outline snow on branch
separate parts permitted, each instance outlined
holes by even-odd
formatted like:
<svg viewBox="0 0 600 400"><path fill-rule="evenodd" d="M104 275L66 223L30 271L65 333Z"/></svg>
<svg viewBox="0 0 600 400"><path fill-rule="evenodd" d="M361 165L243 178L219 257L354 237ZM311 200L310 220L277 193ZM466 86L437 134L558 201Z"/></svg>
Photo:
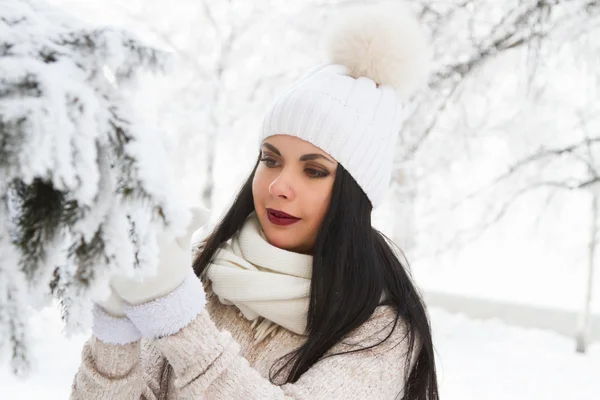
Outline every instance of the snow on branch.
<svg viewBox="0 0 600 400"><path fill-rule="evenodd" d="M0 0L0 255L0 350L9 349L14 372L25 373L29 367L27 328L28 306L51 292L62 300L64 318L70 327L85 326L89 320L89 297L106 289L106 281L115 271L145 273L155 267L155 231L164 227L175 233L183 231L189 215L179 200L158 131L137 117L128 95L134 91L141 73L164 71L168 60L164 54L141 43L128 33L114 29L89 27L58 9L38 0Z"/></svg>
<svg viewBox="0 0 600 400"><path fill-rule="evenodd" d="M464 246L479 237L491 227L500 221L508 212L512 206L524 196L542 189L547 189L550 194L557 190L568 191L584 190L597 194L600 190L600 176L592 154L600 142L600 137L587 137L582 140L570 145L549 149L541 149L510 164L505 172L492 179L483 186L469 193L449 206L449 212L455 212L461 208L470 207L477 201L484 200L484 209L479 212L480 218L476 219L474 224L458 230L451 239L446 242L438 252L440 254L452 249ZM582 176L573 175L562 176L556 173L556 166L565 164L572 165L572 158L584 163L588 172Z"/></svg>
<svg viewBox="0 0 600 400"><path fill-rule="evenodd" d="M519 48L526 47L533 56L531 70L535 69L536 55L542 41L561 30L577 22L579 29L591 28L600 15L600 8L597 1L583 0L521 0L513 4L508 2L474 1L470 0L454 3L438 3L424 0L419 3L421 10L421 20L430 27L436 52L436 66L429 81L429 91L416 101L416 105L407 122L411 133L401 151L404 159L412 157L422 148L424 143L437 126L439 118L449 104L453 102L460 86L481 66L504 52ZM493 9L496 16L496 22L483 29L472 28L472 22L486 13L488 9ZM469 14L468 23L458 24L465 14ZM466 36L468 40L457 40Z"/></svg>

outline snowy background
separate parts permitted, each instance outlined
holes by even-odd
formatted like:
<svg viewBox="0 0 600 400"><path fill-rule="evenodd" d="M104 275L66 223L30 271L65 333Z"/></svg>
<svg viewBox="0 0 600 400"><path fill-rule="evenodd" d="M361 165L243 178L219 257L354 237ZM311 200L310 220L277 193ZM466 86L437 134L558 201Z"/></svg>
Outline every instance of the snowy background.
<svg viewBox="0 0 600 400"><path fill-rule="evenodd" d="M398 150L398 169L386 204L376 211L375 223L406 250L414 276L430 305L443 399L600 399L600 272L590 279L589 267L598 261L589 247L594 230L593 203L598 201L599 154L597 145L600 129L600 5L593 1L575 0L551 9L546 20L520 18L535 1L462 0L438 1L411 1L431 33L436 57L435 78L408 122ZM51 0L88 23L127 28L151 44L175 53L179 60L173 73L159 80L149 78L136 103L139 111L169 134L165 141L187 200L211 206L215 220L226 207L256 159L257 133L265 107L292 81L320 59L323 29L336 10L360 4L385 5L386 1L266 0L245 1L83 0ZM66 399L87 333L65 339L56 307L47 307L32 316L32 342L37 364L28 381L15 379L4 364L0 364L0 399ZM589 345L585 354L575 353L575 334L591 286ZM518 42L524 37L531 42L526 47Z"/></svg>
<svg viewBox="0 0 600 400"><path fill-rule="evenodd" d="M575 354L572 340L550 332L511 327L496 321L477 321L458 315L452 315L438 308L431 311L439 373L441 398L445 400L505 400L560 399L597 400L600 392L600 344L594 345L586 356ZM1 393L0 398L4 400L68 399L73 376L79 366L80 352L87 335L78 336L68 340L63 335L59 315L49 307L33 317L34 350L39 359L35 372L25 383L13 377L7 370L0 370Z"/></svg>

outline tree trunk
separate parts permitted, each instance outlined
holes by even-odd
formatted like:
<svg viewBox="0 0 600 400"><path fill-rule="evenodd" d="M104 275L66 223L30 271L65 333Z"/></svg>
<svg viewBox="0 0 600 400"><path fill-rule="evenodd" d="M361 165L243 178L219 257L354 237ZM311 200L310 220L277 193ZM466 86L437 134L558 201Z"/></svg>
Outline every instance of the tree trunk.
<svg viewBox="0 0 600 400"><path fill-rule="evenodd" d="M594 266L598 229L598 203L600 198L597 193L592 192L592 199L589 249L588 256L588 266L587 283L585 292L584 305L580 319L576 335L576 351L579 353L585 353L589 336L591 321L591 310L592 296L594 277Z"/></svg>
<svg viewBox="0 0 600 400"><path fill-rule="evenodd" d="M417 195L415 179L412 162L407 161L402 164L401 169L396 171L392 188L394 192L393 196L394 206L394 227L392 239L401 249L407 256L415 248L416 220L416 212L415 207Z"/></svg>
<svg viewBox="0 0 600 400"><path fill-rule="evenodd" d="M202 195L202 199L206 207L211 210L213 205L212 203L214 190L214 167L215 157L217 149L217 137L216 126L209 134L207 140L206 157L206 161L205 165L206 169L206 179Z"/></svg>

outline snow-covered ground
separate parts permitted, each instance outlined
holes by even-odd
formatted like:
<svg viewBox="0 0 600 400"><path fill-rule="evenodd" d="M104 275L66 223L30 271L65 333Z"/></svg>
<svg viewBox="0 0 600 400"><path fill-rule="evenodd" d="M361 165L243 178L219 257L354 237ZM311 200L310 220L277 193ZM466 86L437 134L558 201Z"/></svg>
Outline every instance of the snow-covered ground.
<svg viewBox="0 0 600 400"><path fill-rule="evenodd" d="M593 345L587 355L575 354L573 340L549 332L529 330L507 326L495 321L474 321L461 316L452 315L438 309L432 309L431 314L438 357L438 363L442 400L530 400L535 399L546 400L559 399L596 400L600 398L600 343ZM86 337L82 335L67 339L61 333L62 327L56 310L47 307L32 318L34 346L38 360L37 368L28 381L19 381L9 373L6 363L0 365L0 396L1 400L68 399L72 378L79 364L80 351Z"/></svg>

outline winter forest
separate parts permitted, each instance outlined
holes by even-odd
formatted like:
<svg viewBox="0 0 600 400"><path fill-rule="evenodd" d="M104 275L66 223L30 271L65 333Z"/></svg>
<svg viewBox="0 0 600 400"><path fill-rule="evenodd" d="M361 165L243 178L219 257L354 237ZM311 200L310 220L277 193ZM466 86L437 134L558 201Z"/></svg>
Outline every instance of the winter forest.
<svg viewBox="0 0 600 400"><path fill-rule="evenodd" d="M130 0L0 0L0 373L0 399L65 399L91 327L90 301L105 292L110 274L123 270L142 275L153 269L156 247L153 232L161 226L178 233L188 218L183 205L204 204L217 222L257 160L259 127L268 104L321 58L324 34L333 16L345 9L387 5L394 0ZM449 400L486 399L600 399L600 81L600 0L407 0L429 35L433 51L432 69L426 86L406 103L407 116L397 145L393 178L384 205L374 211L374 224L402 248L430 312L442 398Z"/></svg>

